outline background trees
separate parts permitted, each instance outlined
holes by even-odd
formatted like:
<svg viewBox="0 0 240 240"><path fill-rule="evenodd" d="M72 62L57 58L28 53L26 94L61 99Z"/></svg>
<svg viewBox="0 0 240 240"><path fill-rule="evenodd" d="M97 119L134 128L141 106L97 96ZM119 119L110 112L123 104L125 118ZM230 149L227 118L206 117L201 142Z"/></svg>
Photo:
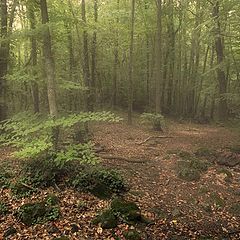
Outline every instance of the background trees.
<svg viewBox="0 0 240 240"><path fill-rule="evenodd" d="M1 99L0 112L1 120L6 117L6 108L9 115L16 112L26 110L43 111L58 112L54 106L58 106L60 112L79 111L83 109L92 110L101 108L116 107L127 109L131 112L131 105L134 111L151 111L181 117L191 117L202 121L213 118L225 119L230 115L238 115L240 102L239 96L240 86L239 71L240 53L239 49L240 29L238 24L240 5L238 0L227 1L221 0L208 1L190 0L177 1L173 0L147 0L135 1L117 0L94 0L90 1L66 0L40 1L40 3L30 0L11 1L1 0L1 40L0 69ZM57 98L56 103L53 102L55 91ZM47 3L48 9L42 7Z"/></svg>

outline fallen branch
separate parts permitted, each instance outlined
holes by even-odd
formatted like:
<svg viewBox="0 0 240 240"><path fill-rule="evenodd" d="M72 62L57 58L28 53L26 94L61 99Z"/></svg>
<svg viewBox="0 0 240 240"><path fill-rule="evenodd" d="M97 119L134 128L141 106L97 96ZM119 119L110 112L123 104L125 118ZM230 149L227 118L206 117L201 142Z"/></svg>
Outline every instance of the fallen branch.
<svg viewBox="0 0 240 240"><path fill-rule="evenodd" d="M101 154L97 154L97 156L102 158L105 159L115 159L131 163L145 163L148 161L144 160L130 159L120 156L112 155Z"/></svg>
<svg viewBox="0 0 240 240"><path fill-rule="evenodd" d="M39 191L38 189L34 188L33 187L26 184L22 182L20 182L21 185L31 190L36 191L36 190Z"/></svg>
<svg viewBox="0 0 240 240"><path fill-rule="evenodd" d="M149 137L143 141L137 144L140 145L141 145L147 142L152 139L160 139L173 138L172 136L151 136Z"/></svg>

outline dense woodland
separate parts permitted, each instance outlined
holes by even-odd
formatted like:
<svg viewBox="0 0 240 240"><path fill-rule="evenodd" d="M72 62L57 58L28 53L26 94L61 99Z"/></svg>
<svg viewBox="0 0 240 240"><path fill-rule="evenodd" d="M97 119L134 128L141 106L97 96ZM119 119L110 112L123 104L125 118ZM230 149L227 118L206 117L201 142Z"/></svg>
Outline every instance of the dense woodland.
<svg viewBox="0 0 240 240"><path fill-rule="evenodd" d="M0 58L1 108L1 119L20 111L31 110L35 112L47 112L49 107L51 115L66 112L78 112L84 110L89 111L106 108L119 108L128 109L129 122L131 122L131 111L154 112L180 117L194 118L203 121L214 119L224 120L229 116L236 117L239 113L239 93L240 89L239 70L240 53L239 4L238 0L225 1L221 0L206 1L190 0L179 1L175 0L107 1L98 0L90 1L65 0L37 1L1 0L1 53Z"/></svg>
<svg viewBox="0 0 240 240"><path fill-rule="evenodd" d="M240 0L0 0L0 143L0 239L19 240L84 240L221 240L240 240L240 234L240 121Z"/></svg>

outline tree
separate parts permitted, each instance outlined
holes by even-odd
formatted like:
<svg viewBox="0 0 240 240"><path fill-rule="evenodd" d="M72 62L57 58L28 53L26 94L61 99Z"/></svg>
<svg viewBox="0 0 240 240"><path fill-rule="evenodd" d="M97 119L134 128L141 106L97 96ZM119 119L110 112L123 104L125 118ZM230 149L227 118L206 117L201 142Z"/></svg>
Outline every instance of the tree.
<svg viewBox="0 0 240 240"><path fill-rule="evenodd" d="M128 96L128 124L132 124L132 119L133 101L133 59L134 41L134 33L135 15L135 0L132 0L131 17L131 26L130 39L129 58L129 72L128 79L129 83Z"/></svg>

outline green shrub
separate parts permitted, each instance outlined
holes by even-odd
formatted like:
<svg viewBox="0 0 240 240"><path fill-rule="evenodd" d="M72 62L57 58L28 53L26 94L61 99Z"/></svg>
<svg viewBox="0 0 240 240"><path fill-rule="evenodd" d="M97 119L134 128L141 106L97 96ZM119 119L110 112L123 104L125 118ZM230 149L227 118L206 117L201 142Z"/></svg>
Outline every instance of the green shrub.
<svg viewBox="0 0 240 240"><path fill-rule="evenodd" d="M157 131L161 131L163 130L164 118L161 114L145 113L143 113L140 117L142 125L143 124L150 124L152 126L153 130Z"/></svg>
<svg viewBox="0 0 240 240"><path fill-rule="evenodd" d="M130 230L123 233L123 234L126 240L140 240L141 238L141 236L139 232L135 230Z"/></svg>
<svg viewBox="0 0 240 240"><path fill-rule="evenodd" d="M14 195L19 198L23 197L27 197L31 195L34 191L34 189L31 189L25 186L24 185L25 181L26 183L26 179L19 179L17 182L11 185L11 191L13 194Z"/></svg>
<svg viewBox="0 0 240 240"><path fill-rule="evenodd" d="M101 223L101 227L104 229L109 229L117 227L118 221L117 217L115 215L111 209L110 209L103 211L100 215L96 216L93 220L92 223L96 225L97 224Z"/></svg>

